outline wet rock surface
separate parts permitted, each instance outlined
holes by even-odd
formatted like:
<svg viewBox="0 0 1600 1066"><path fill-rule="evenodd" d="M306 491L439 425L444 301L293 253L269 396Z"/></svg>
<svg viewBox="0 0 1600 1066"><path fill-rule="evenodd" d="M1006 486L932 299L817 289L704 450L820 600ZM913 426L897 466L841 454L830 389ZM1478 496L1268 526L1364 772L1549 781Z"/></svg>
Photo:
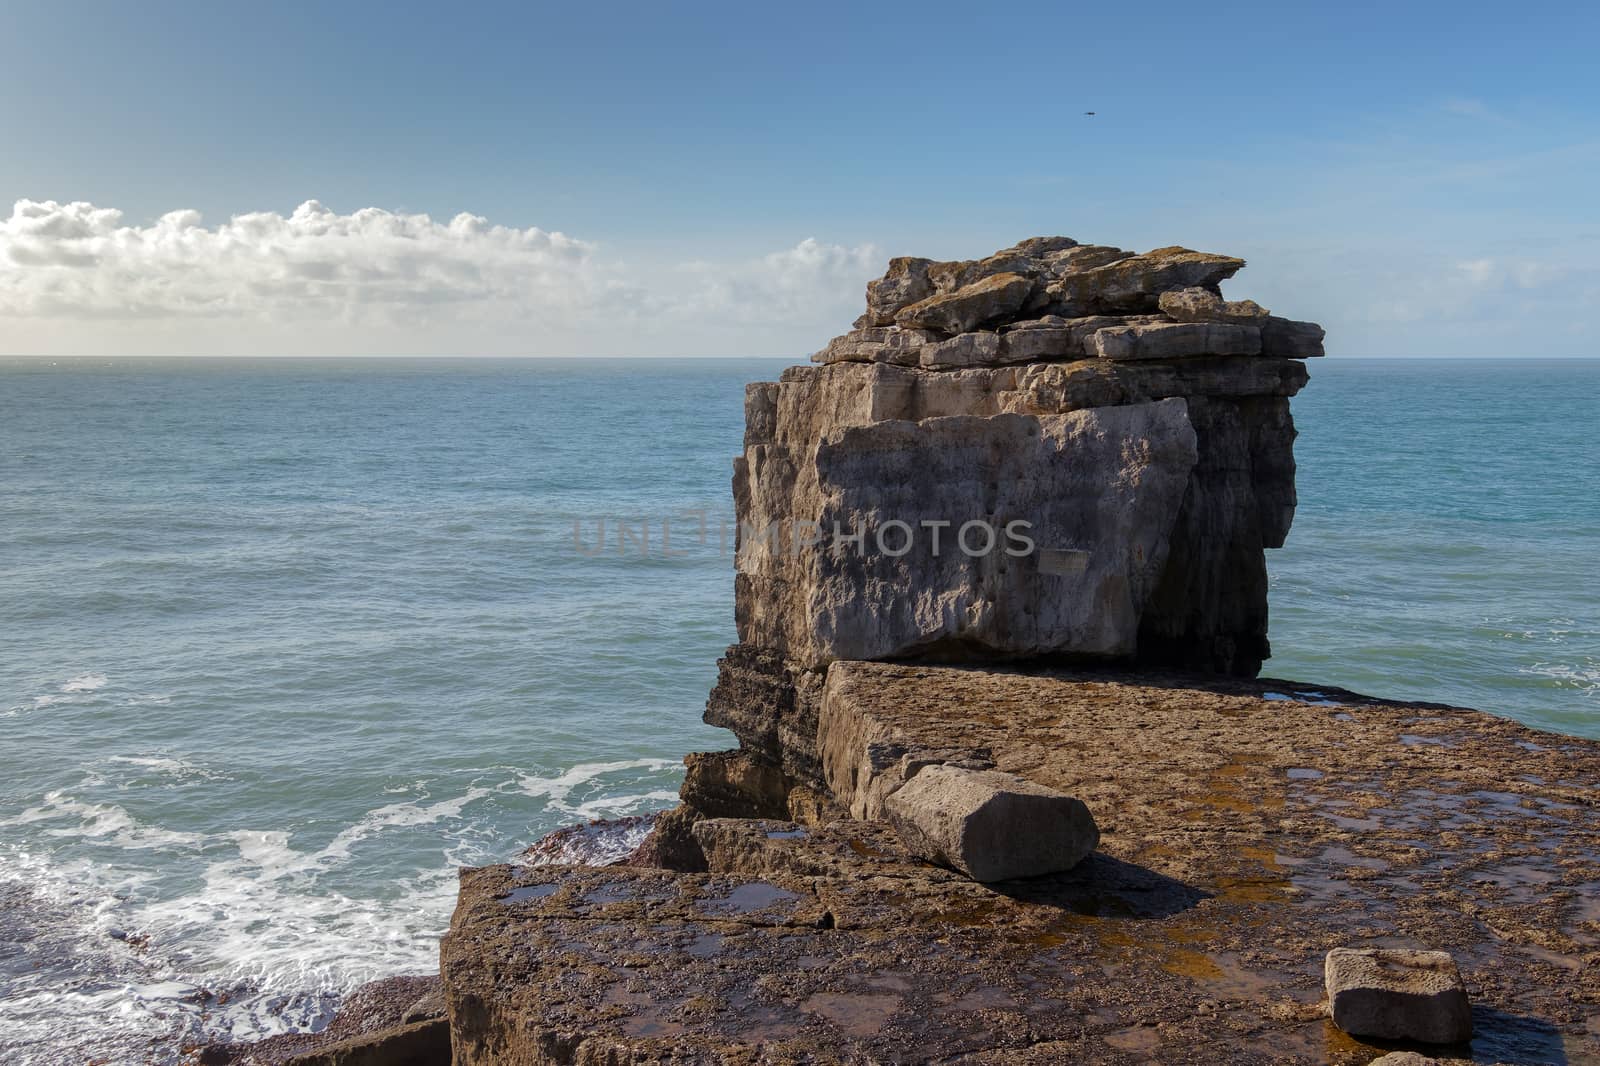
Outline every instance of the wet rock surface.
<svg viewBox="0 0 1600 1066"><path fill-rule="evenodd" d="M196 1051L194 1060L205 1066L449 1066L452 1057L443 986L437 975L392 977L366 984L346 997L327 1026L316 1033L289 1033L246 1044L217 1043Z"/></svg>
<svg viewBox="0 0 1600 1066"><path fill-rule="evenodd" d="M458 1062L1198 1062L1369 1062L1398 1047L1365 1043L1332 1025L1324 998L1323 956L1336 946L1449 949L1473 997L1471 1047L1434 1053L1443 1061L1580 1062L1600 1057L1600 836L1593 823L1600 745L1536 732L1471 710L1383 701L1285 683L849 663L830 669L830 700L877 723L876 741L954 758L952 735L1001 770L1084 799L1101 825L1100 848L1067 874L986 885L913 857L889 826L832 814L813 824L745 818L699 818L689 828L706 866L704 872L546 867L469 870L443 957Z"/></svg>

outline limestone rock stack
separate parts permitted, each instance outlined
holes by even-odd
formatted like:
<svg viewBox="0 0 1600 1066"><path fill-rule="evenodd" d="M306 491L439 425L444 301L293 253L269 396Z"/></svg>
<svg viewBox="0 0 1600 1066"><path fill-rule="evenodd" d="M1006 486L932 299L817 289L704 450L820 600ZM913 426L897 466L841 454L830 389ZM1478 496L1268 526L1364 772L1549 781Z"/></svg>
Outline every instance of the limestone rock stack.
<svg viewBox="0 0 1600 1066"><path fill-rule="evenodd" d="M799 780L821 781L815 713L828 664L842 660L917 660L950 662L1093 661L1253 676L1268 655L1265 550L1283 544L1296 505L1289 398L1308 380L1303 359L1323 354L1321 327L1274 316L1252 301L1223 300L1219 285L1245 265L1242 259L1172 247L1140 253L1041 236L970 262L898 258L867 289L867 312L802 366L747 389L745 450L735 463L734 490L740 535L735 581L739 642L725 657L706 721L733 729L745 747Z"/></svg>

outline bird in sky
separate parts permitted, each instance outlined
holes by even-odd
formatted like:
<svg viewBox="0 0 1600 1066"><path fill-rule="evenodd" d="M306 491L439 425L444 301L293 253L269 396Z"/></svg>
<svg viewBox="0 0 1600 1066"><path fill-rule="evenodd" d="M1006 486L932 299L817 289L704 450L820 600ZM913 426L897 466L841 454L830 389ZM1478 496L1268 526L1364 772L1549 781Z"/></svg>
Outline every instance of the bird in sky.
<svg viewBox="0 0 1600 1066"><path fill-rule="evenodd" d="M1087 111L1083 113L1087 116L1093 116L1097 113L1094 111Z"/></svg>

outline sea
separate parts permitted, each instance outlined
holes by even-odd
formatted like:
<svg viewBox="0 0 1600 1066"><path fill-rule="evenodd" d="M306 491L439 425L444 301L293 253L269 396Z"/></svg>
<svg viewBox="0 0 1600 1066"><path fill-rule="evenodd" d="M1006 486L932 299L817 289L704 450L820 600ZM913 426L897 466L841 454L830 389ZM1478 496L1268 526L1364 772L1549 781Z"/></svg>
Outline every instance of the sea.
<svg viewBox="0 0 1600 1066"><path fill-rule="evenodd" d="M558 827L671 807L687 752L732 747L732 737L699 722L719 653L733 641L730 472L741 443L743 384L773 378L792 360L0 359L0 1061L30 1065L176 1062L185 1047L324 1024L340 995L375 977L434 971L460 866L507 860ZM1383 695L1467 704L1547 730L1600 738L1600 360L1319 360L1295 401L1300 507L1286 548L1269 553L1273 652L1265 674Z"/></svg>

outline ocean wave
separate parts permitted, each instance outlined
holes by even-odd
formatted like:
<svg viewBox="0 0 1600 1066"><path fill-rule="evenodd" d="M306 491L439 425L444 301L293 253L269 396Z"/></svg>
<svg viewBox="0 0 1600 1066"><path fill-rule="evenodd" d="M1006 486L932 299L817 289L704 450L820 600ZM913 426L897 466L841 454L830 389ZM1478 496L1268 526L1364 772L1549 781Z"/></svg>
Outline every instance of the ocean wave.
<svg viewBox="0 0 1600 1066"><path fill-rule="evenodd" d="M424 779L408 787L412 797L376 804L327 838L302 843L302 831L272 828L196 832L141 820L126 806L58 788L0 824L0 889L29 904L0 918L0 933L31 922L26 938L41 955L27 975L5 979L0 1007L0 1060L40 1066L107 1058L113 1061L176 1062L180 1046L203 1040L248 1040L321 1024L341 995L383 975L431 970L455 900L457 865L515 859L516 843L494 837L477 805L521 796L541 800L548 818L560 822L636 815L674 802L677 760L648 758L579 764L547 777L504 766L486 769L472 785L431 797ZM119 790L131 781L155 788L211 771L169 751L102 757L79 787L92 788L98 766ZM439 846L436 863L363 881L369 846L390 834L434 834ZM604 854L636 846L641 829L604 840Z"/></svg>
<svg viewBox="0 0 1600 1066"><path fill-rule="evenodd" d="M177 756L165 755L149 755L145 756L112 756L104 760L107 764L134 768L136 778L153 776L166 778L181 782L197 780L212 781L225 779L228 775L197 764Z"/></svg>
<svg viewBox="0 0 1600 1066"><path fill-rule="evenodd" d="M85 673L69 679L60 686L60 692L65 693L77 693L94 692L106 686L107 682L105 675L96 673Z"/></svg>
<svg viewBox="0 0 1600 1066"><path fill-rule="evenodd" d="M121 805L81 801L60 790L47 793L40 804L23 810L20 814L0 821L0 827L14 827L54 821L76 821L77 825L66 825L43 829L43 835L58 838L85 838L132 850L163 848L197 848L206 841L203 835L141 825Z"/></svg>
<svg viewBox="0 0 1600 1066"><path fill-rule="evenodd" d="M681 770L681 762L667 759L645 758L630 760L579 764L552 778L518 774L518 787L524 795L546 798L550 808L577 819L586 820L609 816L614 817L638 813L645 804L674 801L677 797L677 790L656 789L641 793L618 794L602 787L606 779L636 771L648 771L648 775L630 774L633 779L671 772L676 776ZM597 795L574 801L574 794L585 789L596 791Z"/></svg>
<svg viewBox="0 0 1600 1066"><path fill-rule="evenodd" d="M538 840L523 852L522 861L528 866L560 865L609 865L619 862L633 854L656 826L656 814L627 816L617 819L601 820L565 827Z"/></svg>
<svg viewBox="0 0 1600 1066"><path fill-rule="evenodd" d="M97 857L68 860L11 846L0 852L0 885L30 901L32 926L25 938L41 956L31 973L8 978L0 1006L0 1059L34 1066L78 1063L98 1057L119 1061L176 1062L180 1046L201 1039L252 1039L322 1023L339 996L378 976L432 969L456 892L455 867L441 854L437 867L373 887L371 896L332 889L321 876L346 866L354 843L391 827L417 826L453 817L488 790L478 789L434 804L393 804L378 808L316 850L297 850L284 830L188 833L139 822L119 805L85 802L59 792L0 825L34 825L42 838L75 839L97 846ZM165 851L158 869L100 856L107 849ZM176 891L161 876L180 864L193 865L185 889ZM23 911L8 907L0 926L10 939L19 939Z"/></svg>
<svg viewBox="0 0 1600 1066"><path fill-rule="evenodd" d="M55 685L51 691L33 696L20 703L14 704L1 713L0 717L11 717L61 704L78 703L81 698L93 695L108 684L107 676L99 673L87 672L69 678Z"/></svg>
<svg viewBox="0 0 1600 1066"><path fill-rule="evenodd" d="M1536 662L1520 668L1520 673L1556 682L1560 687L1575 690L1584 696L1591 698L1600 697L1600 664L1592 663L1580 664L1545 662Z"/></svg>

